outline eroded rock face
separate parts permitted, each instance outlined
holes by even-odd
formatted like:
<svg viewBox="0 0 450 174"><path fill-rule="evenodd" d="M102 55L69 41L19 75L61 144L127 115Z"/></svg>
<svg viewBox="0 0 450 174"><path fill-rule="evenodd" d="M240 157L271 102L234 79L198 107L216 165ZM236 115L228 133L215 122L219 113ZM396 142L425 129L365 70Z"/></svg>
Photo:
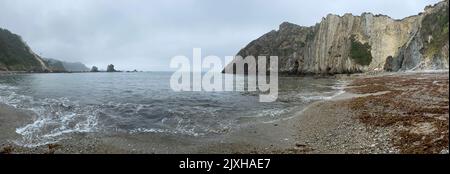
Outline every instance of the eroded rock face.
<svg viewBox="0 0 450 174"><path fill-rule="evenodd" d="M418 16L419 26L411 39L411 41L406 43L400 50L401 50L397 58L402 61L400 70L412 70L435 69L449 69L449 58L448 54L449 34L448 32L449 28L449 1L447 0L432 6L425 7L425 12Z"/></svg>
<svg viewBox="0 0 450 174"><path fill-rule="evenodd" d="M243 56L279 56L279 72L301 74L323 74L350 73L372 71L382 71L387 68L393 71L414 69L422 63L424 69L435 67L448 68L448 13L446 23L444 18L431 23L436 27L427 27L431 29L423 29L422 24L426 17L433 19L438 18L443 18L443 11L448 10L448 0L433 6L427 7L424 13L398 20L382 15L374 15L370 13L364 13L360 16L355 16L348 14L341 16L330 14L319 23L310 27L304 27L286 22L280 25L279 30L270 32L251 42L236 55ZM439 41L429 44L429 36L423 37L424 33L435 33L434 30L444 30L447 28L446 42ZM422 48L428 44L433 45L430 49L441 50L437 55L427 56ZM369 44L368 50L361 50L355 49L355 43L361 45ZM233 72L233 63L239 60L233 60L223 71ZM361 57L367 52L371 53L367 56L370 60L359 61L355 57ZM257 69L251 65L247 69ZM371 62L365 65L359 62ZM387 57L393 59L386 62ZM441 15L433 15L438 13Z"/></svg>

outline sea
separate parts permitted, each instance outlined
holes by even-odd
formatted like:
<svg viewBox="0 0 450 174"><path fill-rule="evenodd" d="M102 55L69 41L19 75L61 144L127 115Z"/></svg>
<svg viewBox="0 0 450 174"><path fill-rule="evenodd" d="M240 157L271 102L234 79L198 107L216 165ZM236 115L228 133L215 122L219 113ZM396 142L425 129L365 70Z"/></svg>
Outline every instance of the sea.
<svg viewBox="0 0 450 174"><path fill-rule="evenodd" d="M225 134L244 126L290 118L313 102L330 99L342 93L346 82L333 77L295 76L279 76L279 90L278 99L274 102L259 102L259 92L245 91L223 91L211 92L201 91L193 92L189 91L179 92L172 90L169 82L173 72L148 72L126 73L59 73L37 74L20 74L0 75L0 103L28 112L31 120L16 128L16 133L22 137L14 141L17 145L32 147L58 142L77 133L99 133L114 136L114 134L144 134L149 133L165 135L176 135L198 137ZM254 78L245 75L219 74L224 80L226 76L234 76L238 85L244 85Z"/></svg>

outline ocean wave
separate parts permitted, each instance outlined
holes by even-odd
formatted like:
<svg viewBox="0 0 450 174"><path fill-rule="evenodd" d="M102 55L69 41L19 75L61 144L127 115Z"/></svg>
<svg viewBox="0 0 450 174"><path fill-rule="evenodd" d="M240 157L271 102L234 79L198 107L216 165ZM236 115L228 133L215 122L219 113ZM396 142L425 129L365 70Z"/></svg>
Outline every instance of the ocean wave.
<svg viewBox="0 0 450 174"><path fill-rule="evenodd" d="M301 96L302 99L306 101L311 101L326 100L330 100L346 92L342 91L344 90L340 91L337 92L333 94L335 95L327 96L320 95L310 96Z"/></svg>
<svg viewBox="0 0 450 174"><path fill-rule="evenodd" d="M241 124L251 124L263 121L277 120L287 116L298 106L319 100L329 100L342 93L346 83L342 81L319 91L303 93L293 90L280 93L280 100L286 101L268 104L259 103L252 105L246 98L241 101L230 102L222 100L209 96L214 99L195 98L179 96L166 100L153 99L143 100L138 103L134 103L129 99L127 103L121 99L106 97L110 101L93 104L83 103L83 99L75 96L62 97L44 98L37 96L31 96L19 86L11 86L0 84L0 101L15 108L30 111L32 118L32 122L16 129L21 138L15 141L18 145L33 147L57 142L75 133L96 133L100 132L109 134L120 133L138 134L143 133L160 133L193 136L200 136L221 134L229 131Z"/></svg>
<svg viewBox="0 0 450 174"><path fill-rule="evenodd" d="M213 124L197 124L199 123L190 119L185 119L178 117L174 118L165 118L161 120L161 124L163 124L165 128L136 128L127 132L131 134L148 133L163 133L175 135L184 135L197 137L198 136L203 136L207 135L224 133L229 131L233 124L232 122L224 122Z"/></svg>
<svg viewBox="0 0 450 174"><path fill-rule="evenodd" d="M195 132L192 130L175 130L167 129L149 128L137 128L130 131L129 132L130 134L147 133L162 133L177 134L193 136L202 136L206 134L202 133L199 133Z"/></svg>
<svg viewBox="0 0 450 174"><path fill-rule="evenodd" d="M78 102L71 101L66 98L51 99L47 98L43 99L37 99L30 96L22 95L16 93L17 87L2 85L0 88L3 91L0 95L0 102L17 109L29 111L33 119L32 123L27 124L22 127L17 128L16 131L22 138L14 141L16 144L27 147L34 147L57 142L64 138L64 134L87 132L92 132L96 129L98 122L96 115L97 109L94 107L84 106L80 106Z"/></svg>
<svg viewBox="0 0 450 174"><path fill-rule="evenodd" d="M276 118L283 114L287 112L287 109L266 109L268 110L263 110L258 112L256 115L257 116L249 116L249 118Z"/></svg>
<svg viewBox="0 0 450 174"><path fill-rule="evenodd" d="M232 121L219 121L215 120L217 108L211 107L181 106L172 108L167 106L163 103L143 104L112 102L108 102L104 104L92 105L83 105L78 101L73 101L65 97L59 98L47 98L39 99L34 97L18 94L17 88L3 85L0 88L3 92L0 95L0 102L4 103L17 109L29 111L33 119L32 122L16 129L21 138L12 141L16 144L27 147L35 147L52 143L56 143L66 138L75 133L90 133L104 131L109 133L120 132L126 132L131 134L144 133L163 133L193 136L200 136L211 134L222 133L228 131L232 124ZM190 118L194 116L198 118Z"/></svg>
<svg viewBox="0 0 450 174"><path fill-rule="evenodd" d="M336 91L317 93L299 94L301 99L307 101L307 102L323 100L330 100L346 92L344 90L348 84L348 82L346 81L339 81L334 85L330 88Z"/></svg>

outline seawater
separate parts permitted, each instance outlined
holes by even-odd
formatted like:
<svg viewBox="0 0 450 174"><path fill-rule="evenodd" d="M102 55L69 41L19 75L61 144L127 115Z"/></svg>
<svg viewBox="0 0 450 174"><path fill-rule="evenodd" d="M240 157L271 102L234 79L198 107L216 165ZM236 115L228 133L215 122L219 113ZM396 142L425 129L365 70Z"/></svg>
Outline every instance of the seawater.
<svg viewBox="0 0 450 174"><path fill-rule="evenodd" d="M144 72L140 73L71 73L49 74L26 74L4 75L0 76L0 102L19 109L29 111L32 121L16 129L16 132L23 137L15 142L21 145L28 146L37 146L58 141L79 132L111 134L120 133L132 134L143 133L173 134L187 136L204 136L222 134L232 131L238 127L261 122L268 122L289 117L313 102L321 100L327 100L341 93L345 83L334 78L296 77L279 77L279 94L277 102L267 103L260 103L258 92L175 92L170 87L171 72ZM246 85L246 76L238 75L222 74L222 76L235 76L239 85Z"/></svg>

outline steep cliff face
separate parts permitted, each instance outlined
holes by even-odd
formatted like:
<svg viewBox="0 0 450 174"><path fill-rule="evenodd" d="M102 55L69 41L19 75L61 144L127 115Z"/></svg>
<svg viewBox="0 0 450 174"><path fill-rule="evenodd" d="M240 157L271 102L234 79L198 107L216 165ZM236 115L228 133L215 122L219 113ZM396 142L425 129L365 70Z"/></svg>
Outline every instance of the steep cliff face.
<svg viewBox="0 0 450 174"><path fill-rule="evenodd" d="M449 69L449 63L449 11L448 0L447 1L431 6L425 7L425 12L418 16L417 15L418 26L410 40L400 48L400 51L397 57L390 58L386 63L385 70L389 71L408 70L438 69Z"/></svg>
<svg viewBox="0 0 450 174"><path fill-rule="evenodd" d="M43 72L50 71L43 60L31 50L21 38L19 35L14 34L7 30L0 28L0 71L20 71L39 72Z"/></svg>
<svg viewBox="0 0 450 174"><path fill-rule="evenodd" d="M360 16L355 16L348 14L341 16L330 14L319 23L310 27L304 27L285 22L281 24L278 31L272 31L253 41L243 49L239 51L238 55L243 57L250 56L279 56L279 72L298 74L325 74L348 73L389 70L412 69L420 64L425 64L424 68L438 67L443 68L448 68L448 13L446 20L443 11L448 12L448 0L431 7L427 7L424 13L398 20L382 15L374 15L370 13L364 13ZM428 35L436 34L435 30L443 30L437 35L444 36L447 31L446 38L437 41L434 37L428 42ZM229 65L225 67L224 71L233 72L233 64L240 60L233 60ZM432 24L427 26L428 30L423 27L427 22ZM248 69L256 69L250 65ZM432 62L427 64L426 60Z"/></svg>

